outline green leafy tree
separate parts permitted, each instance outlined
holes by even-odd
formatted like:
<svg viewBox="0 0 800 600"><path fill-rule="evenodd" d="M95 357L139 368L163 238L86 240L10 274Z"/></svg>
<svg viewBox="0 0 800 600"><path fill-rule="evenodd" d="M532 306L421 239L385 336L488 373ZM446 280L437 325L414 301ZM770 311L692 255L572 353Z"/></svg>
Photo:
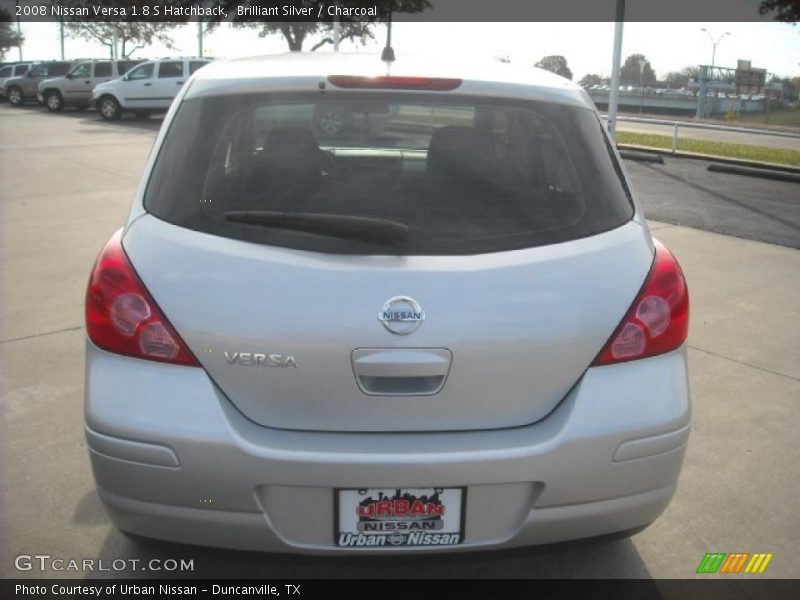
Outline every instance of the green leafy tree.
<svg viewBox="0 0 800 600"><path fill-rule="evenodd" d="M10 13L4 9L0 9L0 59L3 59L7 50L12 47L18 47L25 40L20 36L18 36L12 24L12 19Z"/></svg>
<svg viewBox="0 0 800 600"><path fill-rule="evenodd" d="M579 81L579 85L586 87L597 85L608 85L609 79L596 74L587 74Z"/></svg>
<svg viewBox="0 0 800 600"><path fill-rule="evenodd" d="M278 34L284 38L290 51L297 52L302 51L306 42L313 38L317 39L310 49L313 51L327 44L333 44L333 17L329 16L326 8L332 4L331 0L297 0L292 4L297 7L311 8L311 14L317 15L322 7L322 19L312 21L283 21L278 18L266 22L257 17L237 16L237 7L251 5L251 0L219 0L214 4L224 7L229 17L233 19L235 26L257 28L261 37ZM377 15L366 17L340 17L340 40L356 42L363 44L374 37L373 27L376 23L388 20L390 13L419 13L431 7L429 0L396 0L377 2L373 0L340 0L336 3L343 8L377 8Z"/></svg>
<svg viewBox="0 0 800 600"><path fill-rule="evenodd" d="M569 68L565 57L560 55L550 55L544 57L533 66L544 69L571 80L573 76L572 72Z"/></svg>
<svg viewBox="0 0 800 600"><path fill-rule="evenodd" d="M622 85L633 85L638 86L640 82L640 61L645 61L644 69L641 75L642 86L651 87L656 84L656 75L649 62L643 54L633 54L627 57L620 70L620 81Z"/></svg>

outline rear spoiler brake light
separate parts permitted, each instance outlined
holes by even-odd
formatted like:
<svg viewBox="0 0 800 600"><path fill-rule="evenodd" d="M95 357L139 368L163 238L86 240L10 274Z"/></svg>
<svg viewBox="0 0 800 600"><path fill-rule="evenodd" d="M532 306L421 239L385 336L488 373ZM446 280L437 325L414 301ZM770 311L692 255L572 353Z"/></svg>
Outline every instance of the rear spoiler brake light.
<svg viewBox="0 0 800 600"><path fill-rule="evenodd" d="M380 76L374 77L339 75L332 75L327 78L330 84L342 88L371 89L425 90L432 91L449 91L458 88L462 83L462 79L401 76Z"/></svg>

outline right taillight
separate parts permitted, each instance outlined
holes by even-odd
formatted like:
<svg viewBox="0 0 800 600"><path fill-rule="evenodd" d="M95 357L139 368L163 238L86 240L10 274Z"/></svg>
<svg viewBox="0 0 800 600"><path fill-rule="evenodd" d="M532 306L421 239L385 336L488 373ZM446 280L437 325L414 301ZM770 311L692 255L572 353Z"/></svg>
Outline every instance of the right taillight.
<svg viewBox="0 0 800 600"><path fill-rule="evenodd" d="M682 345L686 339L688 332L689 309L688 292L682 271L677 261L668 249L660 242L654 239L655 256L651 269L643 286L624 318L595 360L593 366L605 365L629 361L662 354L675 349Z"/></svg>
<svg viewBox="0 0 800 600"><path fill-rule="evenodd" d="M115 233L100 253L92 271L87 289L85 306L86 328L89 339L97 346L107 351L143 359L187 366L200 366L194 356L161 311L135 272L121 246L121 230Z"/></svg>

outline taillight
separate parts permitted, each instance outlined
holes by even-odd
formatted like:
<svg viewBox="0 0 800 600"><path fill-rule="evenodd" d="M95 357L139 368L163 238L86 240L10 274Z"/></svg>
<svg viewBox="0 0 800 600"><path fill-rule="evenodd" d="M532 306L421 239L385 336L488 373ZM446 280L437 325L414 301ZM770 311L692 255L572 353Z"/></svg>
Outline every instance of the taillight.
<svg viewBox="0 0 800 600"><path fill-rule="evenodd" d="M195 358L162 313L134 271L121 245L121 229L111 237L99 255L90 276L85 302L86 329L90 340L99 347L115 353L156 361L189 366L199 366Z"/></svg>
<svg viewBox="0 0 800 600"><path fill-rule="evenodd" d="M688 292L683 274L679 265L669 250L659 240L653 240L655 245L655 257L646 281L626 315L603 349L596 358L593 365L605 365L639 359L665 353L678 348L686 339L688 332L689 308Z"/></svg>
<svg viewBox="0 0 800 600"><path fill-rule="evenodd" d="M457 88L462 84L462 79L403 76L378 76L374 77L339 75L332 75L327 78L332 85L342 88L373 89L425 90L430 91L449 91Z"/></svg>

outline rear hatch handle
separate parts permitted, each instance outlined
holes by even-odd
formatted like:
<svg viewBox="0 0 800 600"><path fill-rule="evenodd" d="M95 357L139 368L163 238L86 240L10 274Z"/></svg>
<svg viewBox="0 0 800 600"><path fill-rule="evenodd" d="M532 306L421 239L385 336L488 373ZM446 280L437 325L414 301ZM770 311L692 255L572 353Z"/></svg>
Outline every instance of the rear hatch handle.
<svg viewBox="0 0 800 600"><path fill-rule="evenodd" d="M436 348L432 349L422 348L394 348L390 349L357 349L353 351L351 357L353 369L357 383L362 392L368 395L434 395L443 389L452 361L452 353L447 349Z"/></svg>

